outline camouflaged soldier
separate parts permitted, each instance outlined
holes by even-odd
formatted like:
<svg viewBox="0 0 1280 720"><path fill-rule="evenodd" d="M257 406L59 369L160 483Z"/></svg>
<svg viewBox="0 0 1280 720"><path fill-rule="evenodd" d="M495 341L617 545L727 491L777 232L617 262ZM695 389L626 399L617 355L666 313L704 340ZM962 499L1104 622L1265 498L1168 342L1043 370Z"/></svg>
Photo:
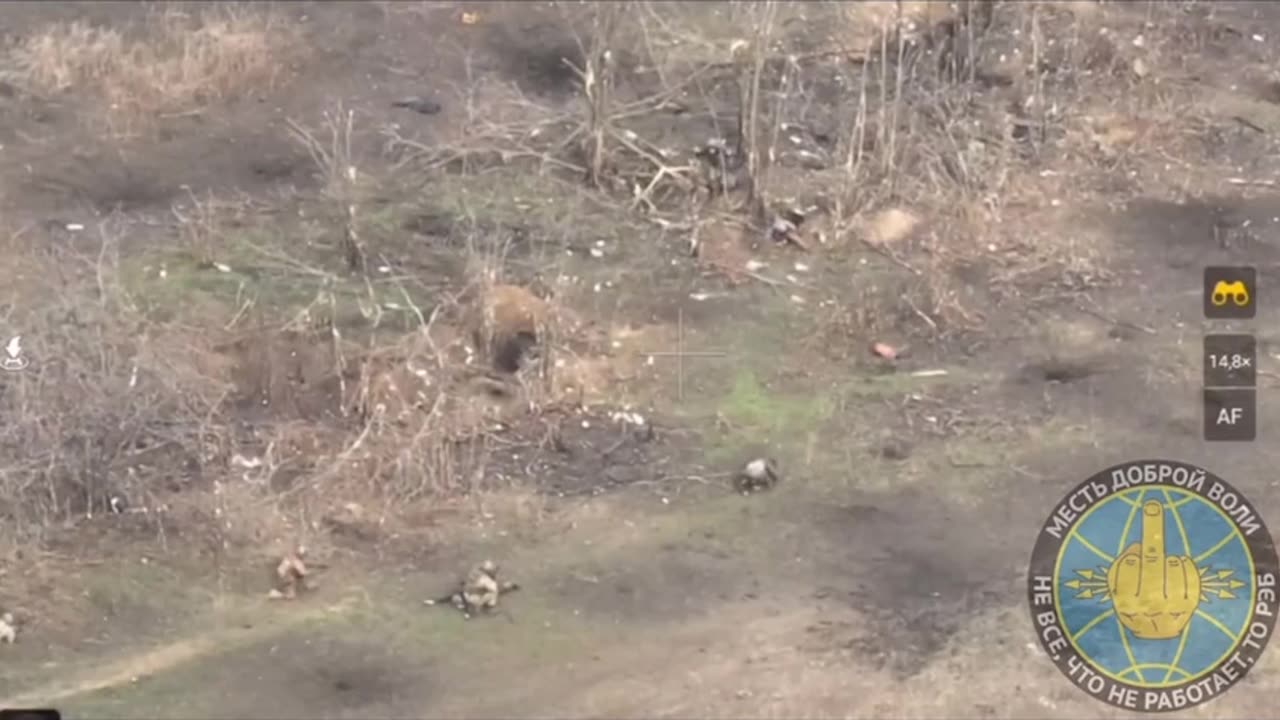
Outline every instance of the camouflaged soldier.
<svg viewBox="0 0 1280 720"><path fill-rule="evenodd" d="M501 595L517 590L520 586L513 582L500 583L497 578L498 566L490 560L486 560L471 570L463 581L459 590L440 599L427 601L428 605L448 603L461 612L468 619L479 612L489 612L496 608Z"/></svg>
<svg viewBox="0 0 1280 720"><path fill-rule="evenodd" d="M273 599L280 599L291 600L296 598L298 591L308 589L307 582L308 572L303 560L307 552L306 547L300 546L293 552L286 554L277 566L275 571L278 587L270 592L269 597Z"/></svg>

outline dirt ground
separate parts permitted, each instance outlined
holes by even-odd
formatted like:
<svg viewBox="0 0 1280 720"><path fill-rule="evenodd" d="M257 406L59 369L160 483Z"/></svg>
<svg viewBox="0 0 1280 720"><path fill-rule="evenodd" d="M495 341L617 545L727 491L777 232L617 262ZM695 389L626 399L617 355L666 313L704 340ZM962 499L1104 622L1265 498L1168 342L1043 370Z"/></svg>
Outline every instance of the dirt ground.
<svg viewBox="0 0 1280 720"><path fill-rule="evenodd" d="M616 188L582 181L583 154L558 141L588 112L573 64L590 55L591 7L550 3L288 3L272 6L90 2L0 5L0 221L10 262L0 270L0 334L21 336L32 367L0 379L5 424L0 545L0 608L19 616L19 642L0 648L0 706L55 706L67 717L1121 717L1065 680L1038 646L1026 612L1026 565L1045 516L1083 478L1125 460L1163 456L1205 466L1248 495L1274 527L1280 522L1275 385L1280 328L1268 306L1280 260L1280 6L1263 3L998 3L972 79L955 95L923 90L898 106L901 150L883 156L885 127L866 129L867 171L843 165L863 60L893 2L844 15L840 5L778 4L777 45L792 57L796 144L839 159L820 169L777 163L773 198L824 208L793 245L738 230L746 215L713 205L691 220L675 186L626 174L657 150L615 156ZM622 13L614 100L632 144L689 151L733 123L730 83L678 86L677 67L725 68L753 10L721 4L631 4ZM470 279L489 270L570 310L547 386L511 395L459 359ZM1204 443L1200 423L1201 336L1208 328L1249 330L1259 337L1259 438L1248 444ZM425 604L480 557L492 557L522 585L495 616L471 619ZM1203 321L1201 275L1205 265L1257 266L1261 309L1253 322ZM1183 717L1275 717L1280 661L1272 651L1236 689ZM317 588L293 604L266 601L270 565L294 542L312 547ZM768 454L784 476L775 490L743 498L728 483L744 461ZM342 261L358 207L364 274ZM993 113L1008 121L1006 143L982 134ZM886 225L886 208L916 218L905 233ZM915 28L943 21L909 2ZM425 113L396 105L410 95L437 103ZM874 341L901 351L891 362L868 351ZM111 497L126 497L133 512L109 513Z"/></svg>

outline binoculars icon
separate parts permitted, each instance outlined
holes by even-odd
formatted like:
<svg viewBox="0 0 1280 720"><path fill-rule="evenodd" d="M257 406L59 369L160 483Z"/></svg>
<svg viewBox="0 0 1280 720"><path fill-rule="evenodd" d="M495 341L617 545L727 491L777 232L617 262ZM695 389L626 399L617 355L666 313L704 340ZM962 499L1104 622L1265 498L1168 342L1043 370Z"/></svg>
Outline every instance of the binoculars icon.
<svg viewBox="0 0 1280 720"><path fill-rule="evenodd" d="M1249 293L1244 282L1238 280L1232 282L1218 281L1214 286L1210 299L1212 305L1220 307L1225 305L1230 301L1235 305L1239 307L1247 306L1250 301Z"/></svg>

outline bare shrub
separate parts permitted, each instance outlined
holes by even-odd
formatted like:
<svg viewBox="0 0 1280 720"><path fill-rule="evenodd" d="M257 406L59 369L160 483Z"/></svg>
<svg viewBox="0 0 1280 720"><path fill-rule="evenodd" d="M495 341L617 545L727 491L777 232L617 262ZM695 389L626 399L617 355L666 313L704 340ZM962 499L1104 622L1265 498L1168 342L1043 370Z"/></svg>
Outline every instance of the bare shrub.
<svg viewBox="0 0 1280 720"><path fill-rule="evenodd" d="M111 220L101 225L102 250L96 263L97 297L87 296L80 287L67 287L45 301L40 312L9 321L24 328L24 343L32 363L26 370L5 374L0 395L0 415L5 418L0 440L0 526L22 536L79 518L121 509L112 500L139 507L160 507L164 493L196 484L206 463L215 459L225 445L224 429L215 422L230 390L224 368L206 354L208 335L174 327L157 327L135 310L114 284L117 229ZM66 258L55 258L52 263L30 256L25 259L55 278Z"/></svg>
<svg viewBox="0 0 1280 720"><path fill-rule="evenodd" d="M324 198L335 205L343 230L341 245L348 270L363 273L367 272L367 252L359 226L360 205L369 191L370 179L362 176L353 155L352 138L355 128L355 112L339 104L324 113L324 129L319 134L290 120L289 127L293 138L307 150L316 166L322 185Z"/></svg>

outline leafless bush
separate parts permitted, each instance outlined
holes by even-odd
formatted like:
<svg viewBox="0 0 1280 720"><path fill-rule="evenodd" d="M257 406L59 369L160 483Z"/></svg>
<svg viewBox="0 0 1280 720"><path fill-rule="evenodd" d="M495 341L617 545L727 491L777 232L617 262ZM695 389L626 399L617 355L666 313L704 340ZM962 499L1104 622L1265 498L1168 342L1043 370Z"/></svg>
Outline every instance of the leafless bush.
<svg viewBox="0 0 1280 720"><path fill-rule="evenodd" d="M613 47L619 20L630 9L627 2L601 4L594 13L592 30L589 40L585 41L580 36L576 37L579 49L585 59L583 68L575 67L566 59L578 76L586 103L585 152L588 168L588 180L598 188L604 187L608 148L606 144L613 107L613 90L616 61Z"/></svg>
<svg viewBox="0 0 1280 720"><path fill-rule="evenodd" d="M352 137L355 126L355 112L338 104L335 108L324 113L323 140L310 130L291 120L288 124L293 138L308 151L321 177L324 197L338 207L341 219L343 256L349 270L362 273L367 272L367 250L361 238L358 216L360 203L365 200L371 183L358 169L352 150Z"/></svg>
<svg viewBox="0 0 1280 720"><path fill-rule="evenodd" d="M0 436L0 509L3 526L26 534L83 516L107 512L114 496L144 508L171 489L194 483L204 465L223 447L224 429L218 423L220 409L230 390L221 367L203 354L205 339L172 326L161 332L126 301L114 283L117 230L109 220L99 228L103 250L97 260L98 298L85 297L74 289L52 299L40 315L23 318L25 344L32 364L24 371L4 374L0 395L0 414L7 418Z"/></svg>
<svg viewBox="0 0 1280 720"><path fill-rule="evenodd" d="M398 160L392 171L398 172L410 167L430 173L441 170L462 174L474 174L492 167L520 163L529 164L540 171L557 170L583 176L588 170L576 162L567 151L577 139L575 121L569 113L561 112L529 99L514 84L476 77L469 55L462 84L448 83L463 109L464 117L458 132L452 136L427 142L407 134L399 126L389 126L383 129L387 153Z"/></svg>
<svg viewBox="0 0 1280 720"><path fill-rule="evenodd" d="M773 28L778 9L775 0L769 0L754 7L755 12L751 18L753 37L748 41L735 41L735 58L738 62L738 105L737 140L739 153L745 163L747 203L752 216L763 221L765 201L763 195L767 182L768 161L773 153L761 153L762 134L765 130L761 123L763 78L766 62L772 50Z"/></svg>

